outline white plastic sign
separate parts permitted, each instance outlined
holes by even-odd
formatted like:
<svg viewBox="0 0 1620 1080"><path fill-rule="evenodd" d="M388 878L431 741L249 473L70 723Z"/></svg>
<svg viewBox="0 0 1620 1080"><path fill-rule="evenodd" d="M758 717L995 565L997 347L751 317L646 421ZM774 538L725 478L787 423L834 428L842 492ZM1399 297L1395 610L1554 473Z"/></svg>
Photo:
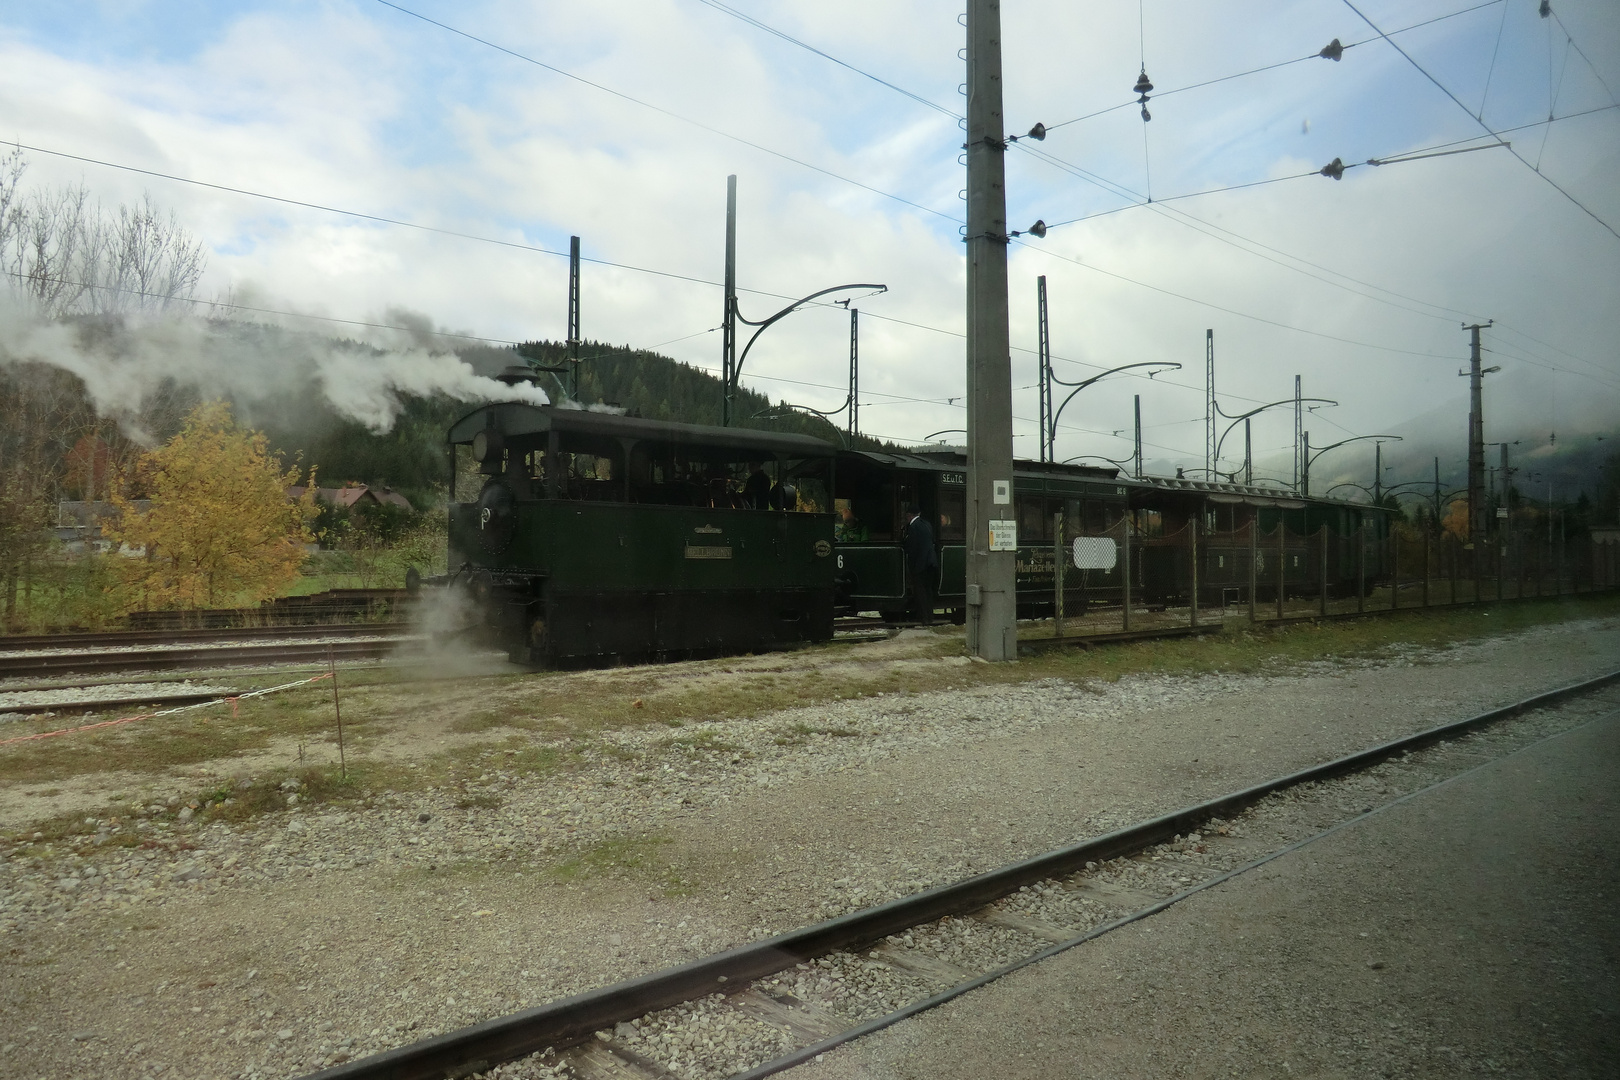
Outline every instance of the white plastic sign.
<svg viewBox="0 0 1620 1080"><path fill-rule="evenodd" d="M1073 560L1075 568L1106 570L1114 568L1117 562L1117 546L1115 541L1108 537L1082 537L1073 538Z"/></svg>
<svg viewBox="0 0 1620 1080"><path fill-rule="evenodd" d="M1011 505L1011 480L993 480L993 505Z"/></svg>
<svg viewBox="0 0 1620 1080"><path fill-rule="evenodd" d="M989 550L993 552L998 551L1017 551L1017 539L1016 520L990 520L989 525Z"/></svg>

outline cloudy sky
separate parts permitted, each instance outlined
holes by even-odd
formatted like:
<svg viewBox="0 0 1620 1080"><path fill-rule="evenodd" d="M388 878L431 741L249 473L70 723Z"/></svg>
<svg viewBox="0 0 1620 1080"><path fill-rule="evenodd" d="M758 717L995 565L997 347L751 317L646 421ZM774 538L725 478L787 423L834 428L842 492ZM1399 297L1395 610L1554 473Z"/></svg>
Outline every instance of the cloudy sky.
<svg viewBox="0 0 1620 1080"><path fill-rule="evenodd" d="M402 307L452 330L504 340L564 337L568 236L584 238L584 334L718 368L725 176L738 175L742 313L760 319L787 299L843 282L886 282L888 294L862 299L862 430L906 442L962 425L963 341L961 28L955 7L920 2L628 0L613 5L430 0L58 2L0 9L0 137L28 146L31 184L83 183L109 205L151 192L209 247L207 292L305 314L380 322ZM1386 430L1407 435L1410 456L1465 453L1467 321L1491 319L1486 437L1567 440L1613 427L1620 407L1620 13L1611 0L1561 0L1543 20L1534 0L1307 0L1269 4L1182 0L1072 4L1030 0L1003 5L1007 111L1014 132L1043 121L1052 134L1008 153L1010 224L1072 222L1012 249L1011 294L1017 452L1035 454L1035 278L1047 275L1058 376L1072 380L1141 360L1185 365L1152 381L1120 375L1083 392L1064 413L1058 455L1128 456L1131 396L1141 394L1149 463L1201 465L1205 329L1215 329L1220 402L1230 414L1304 391L1340 403L1308 417L1314 445ZM759 339L744 379L773 397L829 409L843 399L849 317L838 307L796 313ZM1486 142L1488 126L1513 146L1348 171L1339 182L1314 174L1320 166ZM1256 419L1256 453L1270 472L1287 470L1293 418L1280 409ZM1157 88L1146 125L1129 91L1144 64ZM1371 481L1355 446L1318 469ZM1348 47L1338 63L1314 55L1334 37ZM242 190L231 193L127 170L131 168ZM1235 468L1242 446L1234 437L1221 465Z"/></svg>

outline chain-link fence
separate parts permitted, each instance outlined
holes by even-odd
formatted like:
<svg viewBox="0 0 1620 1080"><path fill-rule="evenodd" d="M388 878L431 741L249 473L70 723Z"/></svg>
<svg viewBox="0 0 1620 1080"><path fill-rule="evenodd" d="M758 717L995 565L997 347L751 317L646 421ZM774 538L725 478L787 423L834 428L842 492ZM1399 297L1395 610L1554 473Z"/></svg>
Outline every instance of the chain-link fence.
<svg viewBox="0 0 1620 1080"><path fill-rule="evenodd" d="M1297 532L1281 522L1270 528L1253 519L1230 530L1213 529L1196 517L1168 530L1158 516L1138 511L1105 527L1087 527L1058 515L1052 527L1051 565L1062 569L1050 577L1054 634L1076 635L1219 623L1228 617L1247 617L1257 622L1602 591L1620 586L1620 544L1507 529L1479 544L1398 524L1392 530L1364 526L1345 530L1324 525L1311 532ZM1073 544L1080 537L1086 565L1076 566Z"/></svg>

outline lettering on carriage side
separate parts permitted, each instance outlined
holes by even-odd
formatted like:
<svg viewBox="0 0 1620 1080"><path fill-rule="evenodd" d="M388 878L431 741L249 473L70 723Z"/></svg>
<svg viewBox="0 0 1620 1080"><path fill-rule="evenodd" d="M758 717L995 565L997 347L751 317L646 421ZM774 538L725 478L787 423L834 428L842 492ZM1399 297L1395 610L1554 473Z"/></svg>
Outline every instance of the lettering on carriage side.
<svg viewBox="0 0 1620 1080"><path fill-rule="evenodd" d="M686 559L709 559L728 560L732 558L733 549L728 545L697 545L687 544L684 552Z"/></svg>
<svg viewBox="0 0 1620 1080"><path fill-rule="evenodd" d="M966 480L966 473L946 472L939 475L940 483L950 485L965 486Z"/></svg>
<svg viewBox="0 0 1620 1080"><path fill-rule="evenodd" d="M722 533L723 529L706 524L694 528L694 532L700 534L718 535Z"/></svg>

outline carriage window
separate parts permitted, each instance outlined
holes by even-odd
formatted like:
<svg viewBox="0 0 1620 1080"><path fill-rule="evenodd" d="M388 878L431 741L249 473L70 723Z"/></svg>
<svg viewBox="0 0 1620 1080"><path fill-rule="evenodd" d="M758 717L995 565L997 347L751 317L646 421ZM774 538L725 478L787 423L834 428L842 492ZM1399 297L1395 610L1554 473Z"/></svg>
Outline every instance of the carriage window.
<svg viewBox="0 0 1620 1080"><path fill-rule="evenodd" d="M940 542L962 542L965 538L965 492L960 489L941 487L938 497L939 538Z"/></svg>
<svg viewBox="0 0 1620 1080"><path fill-rule="evenodd" d="M1021 544L1029 542L1051 540L1051 524L1046 500L1038 497L1017 497L1017 523L1019 540Z"/></svg>

